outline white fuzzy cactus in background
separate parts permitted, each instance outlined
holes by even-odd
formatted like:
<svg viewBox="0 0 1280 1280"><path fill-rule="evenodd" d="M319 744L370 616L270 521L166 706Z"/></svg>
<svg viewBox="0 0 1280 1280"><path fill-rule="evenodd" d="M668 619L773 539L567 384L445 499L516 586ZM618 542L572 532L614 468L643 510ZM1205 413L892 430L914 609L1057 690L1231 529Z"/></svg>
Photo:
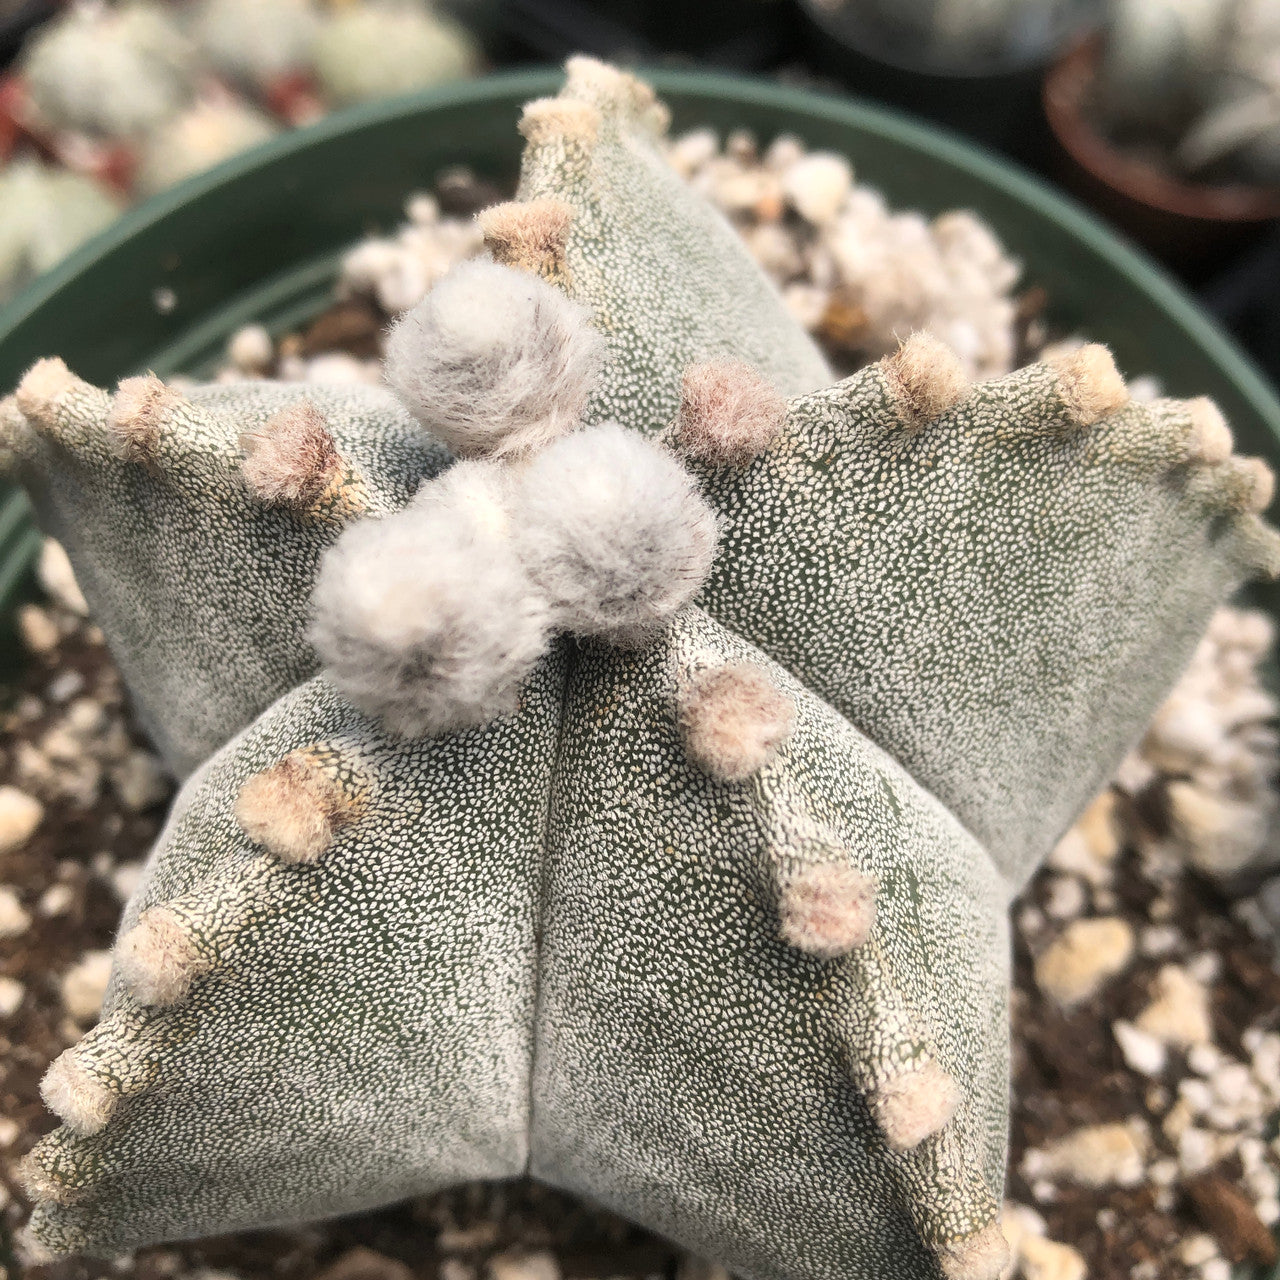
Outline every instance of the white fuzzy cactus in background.
<svg viewBox="0 0 1280 1280"><path fill-rule="evenodd" d="M34 1238L50 1252L95 1251L352 1211L476 1177L532 1176L588 1197L757 1280L997 1280L1009 1261L1000 1227L1008 1106L1008 902L1140 736L1225 596L1251 573L1280 573L1280 536L1263 522L1271 473L1232 452L1228 428L1206 401L1132 401L1106 350L1087 346L985 383L934 335L913 334L882 360L839 382L731 227L667 163L664 107L631 75L575 58L560 96L527 105L519 198L479 219L489 259L446 274L389 339L388 377L402 401L377 388L230 384L181 393L151 377L125 379L113 396L42 360L0 409L3 448L61 542L157 739L190 777L125 916L102 1022L50 1066L43 1093L64 1123L25 1160Z"/></svg>

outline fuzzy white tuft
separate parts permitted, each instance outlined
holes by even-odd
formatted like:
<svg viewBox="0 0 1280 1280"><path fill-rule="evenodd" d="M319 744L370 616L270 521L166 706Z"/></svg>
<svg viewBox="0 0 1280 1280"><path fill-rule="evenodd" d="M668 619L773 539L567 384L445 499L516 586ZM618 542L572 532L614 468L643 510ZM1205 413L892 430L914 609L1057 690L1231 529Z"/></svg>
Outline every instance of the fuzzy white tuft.
<svg viewBox="0 0 1280 1280"><path fill-rule="evenodd" d="M1124 406L1130 399L1128 387L1119 373L1109 350L1101 344L1088 344L1063 355L1052 358L1047 362L1057 375L1059 393L1065 406L1069 422L1078 427L1088 427Z"/></svg>
<svg viewBox="0 0 1280 1280"><path fill-rule="evenodd" d="M1222 414L1212 399L1203 396L1187 400L1186 405L1191 425L1191 455L1197 461L1208 464L1220 463L1230 457L1235 446L1231 431Z"/></svg>
<svg viewBox="0 0 1280 1280"><path fill-rule="evenodd" d="M268 504L303 509L315 502L341 473L343 463L323 415L310 400L303 399L275 413L259 430L245 433L239 439L246 458L240 470L249 489Z"/></svg>
<svg viewBox="0 0 1280 1280"><path fill-rule="evenodd" d="M93 1135L105 1128L119 1101L119 1096L107 1088L80 1064L77 1047L73 1046L62 1053L50 1066L41 1081L40 1092L48 1108L75 1132L84 1135Z"/></svg>
<svg viewBox="0 0 1280 1280"><path fill-rule="evenodd" d="M754 368L742 362L727 360L692 365L683 375L679 408L674 433L676 447L692 458L715 465L743 465L771 447L786 421L786 400Z"/></svg>
<svg viewBox="0 0 1280 1280"><path fill-rule="evenodd" d="M1244 510L1255 513L1261 513L1269 507L1274 497L1275 489L1275 476L1271 467L1262 458L1246 458L1241 460L1240 472L1242 477L1241 504Z"/></svg>
<svg viewBox="0 0 1280 1280"><path fill-rule="evenodd" d="M865 943L874 927L876 915L876 891L874 881L851 867L833 862L807 865L787 878L782 888L779 905L781 938L790 945L818 957L830 959L844 955Z"/></svg>
<svg viewBox="0 0 1280 1280"><path fill-rule="evenodd" d="M235 817L247 835L283 861L290 863L314 862L328 849L338 829L354 819L353 806L338 779L304 751L296 751L246 781L235 804Z"/></svg>
<svg viewBox="0 0 1280 1280"><path fill-rule="evenodd" d="M36 427L51 431L56 427L54 405L58 398L79 384L80 380L68 368L63 360L57 357L39 359L27 372L17 386L14 395L19 410Z"/></svg>
<svg viewBox="0 0 1280 1280"><path fill-rule="evenodd" d="M477 221L488 249L496 262L547 276L563 274L566 244L574 213L571 206L558 198L544 198L525 202L506 202L489 207L477 215Z"/></svg>
<svg viewBox="0 0 1280 1280"><path fill-rule="evenodd" d="M168 387L156 376L149 374L120 380L107 421L121 456L130 461L142 462L153 460L161 439L163 419L181 400L180 394Z"/></svg>
<svg viewBox="0 0 1280 1280"><path fill-rule="evenodd" d="M873 1091L871 1101L874 1113L889 1146L896 1150L909 1150L942 1129L954 1116L962 1098L960 1087L951 1075L929 1057L920 1066L889 1078Z"/></svg>
<svg viewBox="0 0 1280 1280"><path fill-rule="evenodd" d="M535 274L479 259L462 264L444 277L418 305L404 315L390 332L386 345L386 380L421 423L461 457L501 456L540 448L578 424L603 355L603 339L590 325L590 313Z"/></svg>
<svg viewBox="0 0 1280 1280"><path fill-rule="evenodd" d="M75 1203L77 1197L75 1188L57 1178L39 1162L34 1153L29 1152L17 1165L14 1171L17 1180L31 1200L37 1202L49 1202L62 1205Z"/></svg>
<svg viewBox="0 0 1280 1280"><path fill-rule="evenodd" d="M518 126L519 132L527 141L536 146L561 141L590 148L597 140L602 121L600 110L591 104L557 98L547 98L532 101L525 105Z"/></svg>
<svg viewBox="0 0 1280 1280"><path fill-rule="evenodd" d="M968 395L970 385L961 360L949 346L927 332L916 332L903 341L896 352L884 359L881 366L888 389L909 429L917 429L932 421Z"/></svg>
<svg viewBox="0 0 1280 1280"><path fill-rule="evenodd" d="M940 1246L939 1251L939 1262L946 1280L1007 1280L1012 1268L1012 1259L1008 1243L997 1219L967 1239Z"/></svg>
<svg viewBox="0 0 1280 1280"><path fill-rule="evenodd" d="M147 1006L169 1006L184 998L194 982L208 971L209 961L199 950L187 926L165 906L155 906L143 912L135 926L122 936L117 945L115 956L122 981L138 1001Z"/></svg>
<svg viewBox="0 0 1280 1280"><path fill-rule="evenodd" d="M518 477L513 494L513 519L522 555L557 612L557 624L571 632L601 636L615 644L637 645L655 636L699 590L713 563L717 535L716 518L699 494L692 478L667 451L615 423L606 423L571 434L535 456Z"/></svg>
<svg viewBox="0 0 1280 1280"><path fill-rule="evenodd" d="M517 708L519 688L546 648L552 617L507 537L500 475L493 463L460 463L424 487L408 506L390 517L353 523L323 558L313 598L315 618L310 636L334 684L356 707L381 718L390 733L405 737L420 737L483 724Z"/></svg>
<svg viewBox="0 0 1280 1280"><path fill-rule="evenodd" d="M775 756L780 745L794 732L796 713L794 700L776 688L766 671L756 663L738 662L699 671L680 697L679 720L686 750L694 765L723 782L742 782L755 774Z"/></svg>

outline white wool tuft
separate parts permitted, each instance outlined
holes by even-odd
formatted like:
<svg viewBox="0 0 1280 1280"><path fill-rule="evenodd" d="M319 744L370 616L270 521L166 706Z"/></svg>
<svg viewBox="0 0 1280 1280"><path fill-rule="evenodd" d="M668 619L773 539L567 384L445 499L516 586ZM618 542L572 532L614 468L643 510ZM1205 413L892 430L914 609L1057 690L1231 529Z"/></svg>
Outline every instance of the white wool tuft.
<svg viewBox="0 0 1280 1280"><path fill-rule="evenodd" d="M380 718L390 733L414 738L479 725L516 708L520 686L545 650L552 618L505 533L502 480L492 463L460 463L426 485L406 508L381 520L365 519L350 525L322 561L313 597L314 617L310 636L335 686L357 707Z"/></svg>
<svg viewBox="0 0 1280 1280"><path fill-rule="evenodd" d="M356 816L339 780L310 757L307 751L296 751L245 781L235 804L235 817L247 835L283 861L290 863L313 862L329 849L337 830Z"/></svg>
<svg viewBox="0 0 1280 1280"><path fill-rule="evenodd" d="M717 465L743 465L769 448L782 430L786 419L786 400L756 370L743 362L726 360L692 365L683 374L679 409L674 434L679 448L691 457Z"/></svg>
<svg viewBox="0 0 1280 1280"><path fill-rule="evenodd" d="M91 1075L80 1063L77 1048L73 1046L65 1051L51 1064L41 1081L40 1092L48 1108L76 1133L90 1136L104 1128L116 1108L119 1098Z"/></svg>
<svg viewBox="0 0 1280 1280"><path fill-rule="evenodd" d="M386 380L421 423L461 457L501 456L535 449L573 429L579 421L604 353L603 339L590 325L590 312L530 272L479 259L456 267L392 328L386 343Z"/></svg>
<svg viewBox="0 0 1280 1280"><path fill-rule="evenodd" d="M802 868L786 879L779 902L780 936L786 943L810 954L829 959L839 957L864 944L874 928L876 917L876 886L873 880L850 866L834 863L815 863Z"/></svg>
<svg viewBox="0 0 1280 1280"><path fill-rule="evenodd" d="M680 698L679 721L687 753L696 766L722 782L743 782L771 761L781 745L794 731L796 716L795 701L776 687L763 667L753 662L736 662L700 671L692 679Z"/></svg>
<svg viewBox="0 0 1280 1280"><path fill-rule="evenodd" d="M699 494L692 478L667 451L615 423L607 423L571 434L538 454L518 476L513 488L513 516L522 556L557 611L557 625L575 633L601 636L616 644L639 644L657 634L699 590L711 568L716 548L716 518Z"/></svg>
<svg viewBox="0 0 1280 1280"><path fill-rule="evenodd" d="M189 929L167 907L155 906L143 912L135 926L122 936L116 948L116 961L124 984L139 1002L148 1006L168 1006L185 997L193 982L208 970L209 964L196 945Z"/></svg>
<svg viewBox="0 0 1280 1280"><path fill-rule="evenodd" d="M1006 1280L1011 1271L1012 1260L1008 1243L997 1219L967 1239L941 1246L939 1260L944 1276L949 1280Z"/></svg>
<svg viewBox="0 0 1280 1280"><path fill-rule="evenodd" d="M961 1090L953 1078L930 1057L920 1066L892 1077L875 1089L872 1099L875 1114L889 1146L896 1150L909 1150L942 1129L954 1116L962 1098Z"/></svg>

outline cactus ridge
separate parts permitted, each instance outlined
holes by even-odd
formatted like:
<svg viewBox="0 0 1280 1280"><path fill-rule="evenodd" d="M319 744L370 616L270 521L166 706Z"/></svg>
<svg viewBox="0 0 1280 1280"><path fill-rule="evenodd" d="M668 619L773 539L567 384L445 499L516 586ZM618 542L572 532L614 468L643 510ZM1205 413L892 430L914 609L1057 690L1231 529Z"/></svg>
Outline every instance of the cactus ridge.
<svg viewBox="0 0 1280 1280"><path fill-rule="evenodd" d="M185 785L123 921L103 1021L49 1068L44 1096L63 1122L24 1162L35 1241L57 1254L341 1214L479 1177L533 1176L588 1197L759 1280L997 1280L1008 1260L999 1226L1008 1110L1008 900L1141 731L1222 598L1250 572L1280 572L1280 537L1259 518L1271 492L1266 466L1233 456L1227 425L1205 400L1133 403L1106 350L1094 347L974 386L936 340L917 334L878 364L826 389L820 360L734 239L660 164L663 109L633 76L576 58L562 96L528 108L522 199L487 216L492 262L461 268L390 337L388 370L417 423L375 388L297 391L252 385L180 393L150 377L126 380L113 398L43 361L0 409L1 446L66 540L104 626L143 690L158 690L194 652L198 691L225 680L228 653L275 655L215 710L230 739ZM140 646L157 601L129 613L115 573L145 551L152 581L198 614L184 634ZM154 714L186 746L215 731L176 700ZM137 503L139 549L104 531ZM492 324L497 299L525 318L515 327Z"/></svg>

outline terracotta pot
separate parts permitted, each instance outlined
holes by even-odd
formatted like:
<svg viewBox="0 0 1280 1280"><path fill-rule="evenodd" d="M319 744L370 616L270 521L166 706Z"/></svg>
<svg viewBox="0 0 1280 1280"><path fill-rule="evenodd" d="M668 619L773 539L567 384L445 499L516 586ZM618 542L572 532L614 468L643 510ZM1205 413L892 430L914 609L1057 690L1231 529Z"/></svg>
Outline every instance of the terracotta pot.
<svg viewBox="0 0 1280 1280"><path fill-rule="evenodd" d="M1205 274L1280 216L1280 190L1243 185L1210 186L1187 182L1149 160L1118 149L1097 130L1087 109L1102 52L1101 37L1094 36L1071 49L1050 67L1043 84L1043 107L1059 151L1062 181L1127 234L1155 254L1192 275Z"/></svg>

